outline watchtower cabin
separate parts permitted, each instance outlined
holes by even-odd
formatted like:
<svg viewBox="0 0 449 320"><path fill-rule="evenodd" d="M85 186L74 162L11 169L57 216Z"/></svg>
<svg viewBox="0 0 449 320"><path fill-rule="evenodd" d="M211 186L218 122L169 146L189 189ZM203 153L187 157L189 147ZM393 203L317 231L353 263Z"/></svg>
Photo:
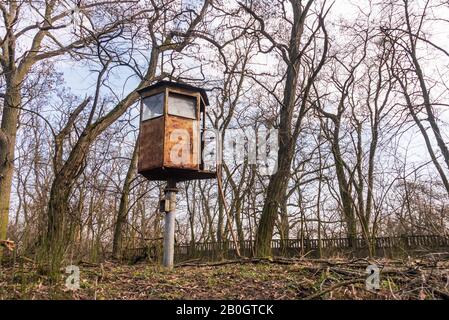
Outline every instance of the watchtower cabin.
<svg viewBox="0 0 449 320"><path fill-rule="evenodd" d="M210 179L216 176L215 169L206 168L202 156L204 146L202 135L205 129L205 111L210 102L204 89L184 84L167 81L162 81L137 91L141 96L141 112L139 142L138 172L150 180L157 180L164 181L168 180L181 181L199 179Z"/></svg>

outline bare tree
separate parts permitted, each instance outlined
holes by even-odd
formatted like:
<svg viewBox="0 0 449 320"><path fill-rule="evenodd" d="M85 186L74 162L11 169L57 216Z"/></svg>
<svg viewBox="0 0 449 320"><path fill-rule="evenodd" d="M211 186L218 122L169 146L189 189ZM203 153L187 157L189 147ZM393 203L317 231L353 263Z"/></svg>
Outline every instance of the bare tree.
<svg viewBox="0 0 449 320"><path fill-rule="evenodd" d="M101 35L112 33L123 23L139 16L141 12L135 13L135 3L131 1L105 3L93 1L79 8L91 24L89 32L80 34L75 40L64 42L58 40L58 32L64 29L68 30L72 27L70 13L59 0L47 1L43 4L36 6L25 0L21 1L11 0L1 4L2 23L5 31L0 37L1 50L0 54L1 76L4 81L3 106L0 130L0 239L5 239L7 230L11 188L14 168L15 146L19 116L22 105L22 87L33 67L37 64L48 59L67 54L76 50L90 45L94 39ZM114 21L109 21L105 19L97 24L93 17L94 11L106 11L110 10L116 12L125 12L127 15L121 15ZM41 17L36 23L23 18L31 11ZM32 40L30 45L26 44L30 36Z"/></svg>
<svg viewBox="0 0 449 320"><path fill-rule="evenodd" d="M316 16L318 22L316 26L309 34L305 33L306 24L313 1L308 1L305 5L297 1L290 1L291 8L293 13L293 21L285 22L291 24L290 36L287 44L281 42L271 35L265 24L264 19L252 3L239 3L251 17L257 21L258 27L256 31L260 36L259 40L264 39L270 42L268 52L275 51L280 55L287 68L285 75L284 89L282 98L275 97L280 105L278 167L276 173L270 177L261 217L258 224L256 240L256 256L271 256L271 241L280 203L285 196L290 175L290 169L296 145L296 141L300 133L302 122L309 108L312 85L325 62L328 48L328 38L324 23L326 15L325 2ZM317 35L321 30L324 37L321 55L312 61L308 66L305 62L307 53L311 50L318 50ZM304 68L305 75L299 90L300 68ZM299 110L296 109L299 103Z"/></svg>

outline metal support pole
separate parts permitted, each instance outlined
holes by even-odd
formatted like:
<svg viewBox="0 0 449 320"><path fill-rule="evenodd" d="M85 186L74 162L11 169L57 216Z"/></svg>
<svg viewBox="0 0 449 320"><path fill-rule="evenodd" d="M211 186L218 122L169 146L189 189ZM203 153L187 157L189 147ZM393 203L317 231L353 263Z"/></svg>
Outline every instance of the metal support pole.
<svg viewBox="0 0 449 320"><path fill-rule="evenodd" d="M169 210L165 213L164 245L163 266L171 270L173 268L174 256L174 244L175 224L176 202L176 195L178 191L176 187L176 181L172 180L169 180L166 187L164 191L165 195L165 199L169 202Z"/></svg>

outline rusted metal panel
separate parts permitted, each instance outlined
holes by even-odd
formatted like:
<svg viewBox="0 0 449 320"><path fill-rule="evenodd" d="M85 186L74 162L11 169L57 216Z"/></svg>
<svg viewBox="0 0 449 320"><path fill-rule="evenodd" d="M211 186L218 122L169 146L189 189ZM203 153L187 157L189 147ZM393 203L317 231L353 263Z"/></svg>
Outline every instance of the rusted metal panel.
<svg viewBox="0 0 449 320"><path fill-rule="evenodd" d="M167 115L165 125L164 165L164 167L186 169L199 170L199 145L200 141L199 130L199 122L190 119Z"/></svg>
<svg viewBox="0 0 449 320"><path fill-rule="evenodd" d="M210 179L215 177L216 173L205 169L201 159L203 144L201 140L200 127L205 127L205 105L208 105L207 95L204 90L187 85L168 82L161 82L138 91L143 98L164 92L164 101L163 116L141 122L141 127L139 139L139 148L140 154L138 164L138 172L150 180L164 180L173 179L177 181L200 179ZM196 119L192 119L194 114L187 112L186 113L171 111L178 115L170 115L168 106L170 94L179 94L196 98Z"/></svg>
<svg viewBox="0 0 449 320"><path fill-rule="evenodd" d="M164 141L164 117L161 117L153 119L141 123L139 138L139 154L138 169L139 173L156 168L161 168L163 165Z"/></svg>

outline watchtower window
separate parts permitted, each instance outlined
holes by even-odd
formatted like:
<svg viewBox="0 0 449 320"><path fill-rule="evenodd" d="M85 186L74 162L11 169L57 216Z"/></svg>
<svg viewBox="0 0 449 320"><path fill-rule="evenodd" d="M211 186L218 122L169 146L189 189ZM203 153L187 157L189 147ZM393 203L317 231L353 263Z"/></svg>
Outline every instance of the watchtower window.
<svg viewBox="0 0 449 320"><path fill-rule="evenodd" d="M179 116L192 119L196 119L197 102L197 98L195 97L174 93L169 93L168 108L168 113L171 115Z"/></svg>
<svg viewBox="0 0 449 320"><path fill-rule="evenodd" d="M164 95L165 94L161 93L159 94L144 98L143 100L142 121L143 121L151 119L162 116L163 114L164 99Z"/></svg>

